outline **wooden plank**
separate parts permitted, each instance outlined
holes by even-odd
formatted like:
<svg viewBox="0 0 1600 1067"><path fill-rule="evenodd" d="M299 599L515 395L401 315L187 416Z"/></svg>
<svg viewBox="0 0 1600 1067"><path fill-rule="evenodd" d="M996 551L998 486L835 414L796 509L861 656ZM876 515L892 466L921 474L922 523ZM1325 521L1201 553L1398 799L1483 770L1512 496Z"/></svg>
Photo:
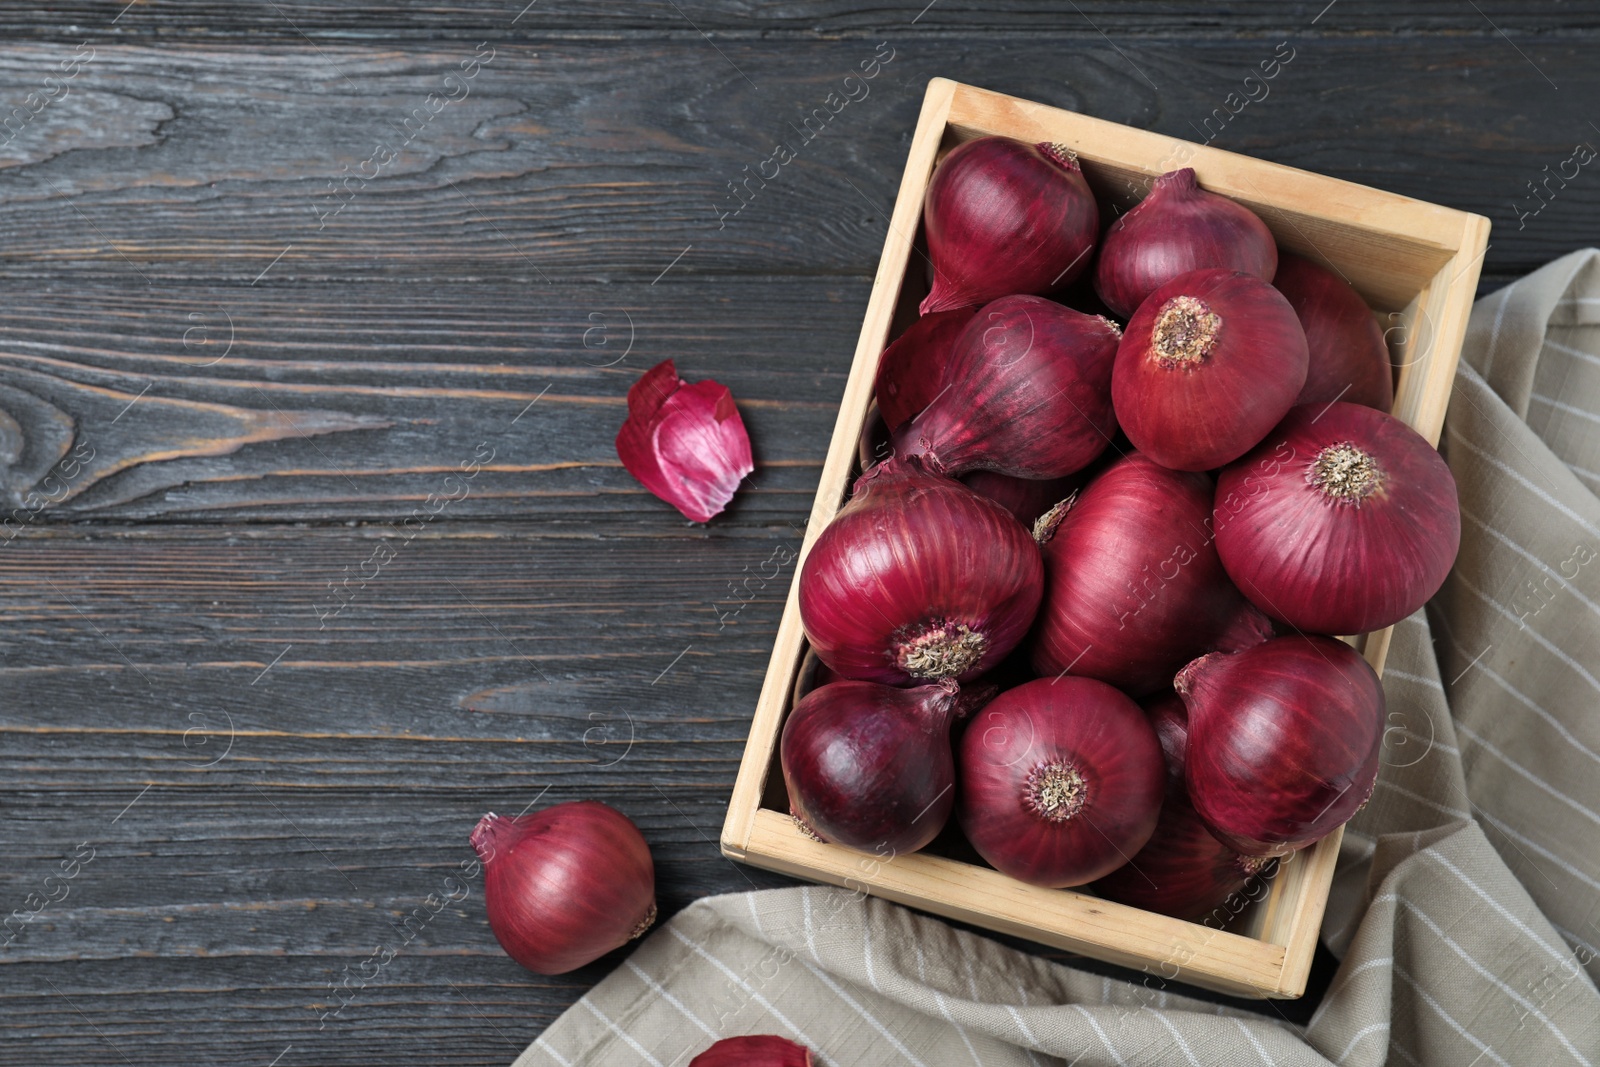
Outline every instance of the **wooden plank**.
<svg viewBox="0 0 1600 1067"><path fill-rule="evenodd" d="M666 4L597 5L579 0L539 0L537 5L490 0L394 6L366 2L184 3L180 0L143 0L113 22L119 8L86 0L70 0L42 9L22 7L0 15L0 31L11 37L65 37L90 31L136 39L181 34L195 38L269 40L300 46L307 37L336 43L354 39L476 39L487 34L530 36L549 33L600 35L716 31L718 38L778 33L809 37L915 26L918 31L1007 32L1086 37L1163 34L1253 36L1309 29L1322 33L1415 33L1493 34L1495 26L1526 34L1600 28L1595 11L1552 0L1485 0L1474 8L1444 0L1412 0L1402 7L1373 0L1341 0L1331 12L1327 0L1261 1L1220 5L1176 5L1160 0L1088 0L1068 8L1048 0L1007 0L997 5L968 0L942 0L923 12L919 3L898 8L830 0L790 0L770 4L752 0L699 0L674 7Z"/></svg>
<svg viewBox="0 0 1600 1067"><path fill-rule="evenodd" d="M535 300L515 281L341 284L331 291L170 282L135 289L118 283L16 281L0 314L0 408L13 422L12 460L3 485L13 495L0 520L34 489L52 500L36 521L180 519L203 522L318 520L400 522L432 494L457 494L462 463L482 468L444 514L451 519L517 518L682 529L688 520L647 494L620 466L614 447L628 388L646 366L672 356L685 378L714 378L732 388L755 444L759 467L718 525L772 526L805 514L835 413L866 289L839 278L728 278L713 301L692 287L633 283L549 286ZM60 484L42 485L69 450L86 447L93 455ZM796 332L788 324L808 317L813 328Z"/></svg>
<svg viewBox="0 0 1600 1067"><path fill-rule="evenodd" d="M1539 50L1538 64L1563 90L1557 93L1503 39L1441 38L1422 48L1403 39L1305 40L1270 84L1270 95L1217 126L1216 114L1245 75L1273 57L1275 41L1148 42L1131 50L1014 35L982 44L943 36L890 40L893 56L854 104L835 94L877 47L869 41L727 41L726 60L704 42L493 44L494 58L466 85L458 75L475 50L336 46L269 55L220 45L173 55L160 49L103 45L73 82L71 93L40 112L2 150L9 184L0 219L10 276L102 273L145 289L175 277L274 285L382 276L424 281L502 276L535 285L628 277L676 285L727 272L871 274L922 89L930 77L994 69L991 87L1173 136L1205 138L1224 148L1486 215L1498 223L1490 271L1525 272L1600 225L1600 199L1581 181L1534 199L1527 183L1555 172L1579 140L1596 137L1583 103L1600 95L1590 46L1555 37ZM26 43L0 59L0 93L22 99L73 50ZM376 145L405 139L407 118L441 92L468 93L429 119L386 166ZM798 156L767 181L757 174L780 138L796 142ZM808 115L823 132L807 142L801 124ZM750 180L742 200L728 185Z"/></svg>

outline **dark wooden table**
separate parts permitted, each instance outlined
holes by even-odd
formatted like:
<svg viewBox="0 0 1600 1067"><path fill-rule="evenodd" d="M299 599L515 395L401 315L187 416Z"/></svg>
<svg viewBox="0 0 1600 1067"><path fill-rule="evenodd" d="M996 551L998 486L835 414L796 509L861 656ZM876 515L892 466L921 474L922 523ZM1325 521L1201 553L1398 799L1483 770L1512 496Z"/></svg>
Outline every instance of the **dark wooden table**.
<svg viewBox="0 0 1600 1067"><path fill-rule="evenodd" d="M1600 144L1600 5L1537 0L1213 4L940 0L895 6L828 0L545 0L414 5L121 1L0 8L0 248L6 298L0 306L0 914L0 1060L8 1064L505 1064L620 957L550 980L512 965L487 931L479 892L432 912L480 814L591 796L624 809L651 840L664 915L703 895L785 883L720 858L715 841L790 574L760 577L775 548L799 543L925 81L939 74L1482 213L1496 222L1483 273L1487 290L1600 235L1600 173L1553 180L1579 143ZM733 388L755 444L758 470L727 515L697 527L644 493L618 465L612 444L630 382L664 357ZM893 58L741 212L729 192L874 52ZM1293 56L1263 89L1243 78L1286 49ZM377 975L361 963L385 947L397 954ZM429 921L407 941L401 923L421 907Z"/></svg>

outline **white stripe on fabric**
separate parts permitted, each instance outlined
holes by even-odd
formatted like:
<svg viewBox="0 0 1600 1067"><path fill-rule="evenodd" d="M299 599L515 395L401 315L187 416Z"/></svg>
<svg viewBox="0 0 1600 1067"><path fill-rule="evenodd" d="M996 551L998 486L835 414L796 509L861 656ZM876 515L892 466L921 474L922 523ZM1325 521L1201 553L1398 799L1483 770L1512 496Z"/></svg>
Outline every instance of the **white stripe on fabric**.
<svg viewBox="0 0 1600 1067"><path fill-rule="evenodd" d="M759 937L765 940L766 936L764 930L755 901L755 893L745 895L747 900L753 923Z"/></svg>
<svg viewBox="0 0 1600 1067"><path fill-rule="evenodd" d="M1039 1061L1033 1047L1038 1044L1037 1039L1014 1006L1007 1005L1007 1009L1018 1026L1029 1046L1026 1050L1030 1064L1037 1065ZM1017 978L1015 987L1024 1007L1029 1005L1029 999L1021 980Z"/></svg>
<svg viewBox="0 0 1600 1067"><path fill-rule="evenodd" d="M720 1034L704 1022L681 1001L640 967L631 958L625 961L626 965L653 993L666 1001L714 1041L719 1040Z"/></svg>
<svg viewBox="0 0 1600 1067"><path fill-rule="evenodd" d="M1505 919L1525 934L1559 962L1568 962L1571 958L1571 952L1563 953L1543 939L1539 934L1503 905L1451 861L1430 847L1421 851L1420 855L1444 867Z"/></svg>
<svg viewBox="0 0 1600 1067"><path fill-rule="evenodd" d="M674 924L668 924L665 929L682 943L711 964L739 986L770 1015L795 1036L800 1043L813 1050L819 1059L823 1058L819 1045L806 1035L753 987L724 963L697 942L683 934Z"/></svg>
<svg viewBox="0 0 1600 1067"><path fill-rule="evenodd" d="M1166 1028L1172 1035L1189 1063L1194 1067L1201 1067L1189 1046L1179 1031L1163 1012L1147 1008Z"/></svg>
<svg viewBox="0 0 1600 1067"><path fill-rule="evenodd" d="M1590 687L1600 693L1600 681L1578 661L1535 629L1529 628L1524 631L1538 644L1564 663L1589 683ZM1508 609L1468 580L1459 571L1454 574L1455 581L1507 619L1520 625L1521 620Z"/></svg>
<svg viewBox="0 0 1600 1067"><path fill-rule="evenodd" d="M1394 961L1392 955L1368 960L1336 976L1335 981L1328 989L1307 1025L1308 1030L1315 1027L1325 1010L1333 1005L1335 991L1344 989L1355 976L1373 968L1392 964Z"/></svg>
<svg viewBox="0 0 1600 1067"><path fill-rule="evenodd" d="M1397 1053L1410 1064L1414 1067L1424 1067L1419 1060L1396 1041L1391 1033L1389 1044L1389 1048Z"/></svg>
<svg viewBox="0 0 1600 1067"><path fill-rule="evenodd" d="M1120 1067L1127 1067L1126 1062L1093 1015L1087 1008L1078 1004L1069 1005L1084 1015L1089 1024L1113 1058Z"/></svg>
<svg viewBox="0 0 1600 1067"><path fill-rule="evenodd" d="M1562 736L1571 746L1576 748L1595 761L1600 763L1600 754L1591 749L1574 735L1559 719L1514 686L1497 672L1480 661L1476 668L1482 671L1511 696L1516 699Z"/></svg>
<svg viewBox="0 0 1600 1067"><path fill-rule="evenodd" d="M872 946L872 928L871 917L864 915L862 924L863 940L863 960L865 972L869 985L874 991L882 992L875 975Z"/></svg>
<svg viewBox="0 0 1600 1067"><path fill-rule="evenodd" d="M919 1067L927 1067L903 1043L870 1012L822 970L802 959L800 962L818 979L854 1010L904 1057L909 1062Z"/></svg>
<svg viewBox="0 0 1600 1067"><path fill-rule="evenodd" d="M805 939L809 950L815 959L820 963L820 957L815 943L811 902L811 886L804 886L801 893L803 908L803 918Z"/></svg>
<svg viewBox="0 0 1600 1067"><path fill-rule="evenodd" d="M1565 590L1570 592L1596 614L1600 616L1600 606L1586 596L1567 578L1546 564L1543 560L1510 537L1483 520L1465 508L1459 508L1461 515L1471 520L1496 540L1507 546L1532 563L1549 576L1555 578Z"/></svg>
<svg viewBox="0 0 1600 1067"><path fill-rule="evenodd" d="M1561 1029L1531 1002L1515 991L1512 987L1479 963L1467 950L1453 939L1419 906L1407 898L1396 897L1399 903L1414 913L1429 928L1431 932L1482 977L1504 992L1509 998L1543 1023L1576 1060L1585 1067L1593 1067L1592 1063L1576 1049Z"/></svg>
<svg viewBox="0 0 1600 1067"><path fill-rule="evenodd" d="M1581 871L1554 853L1521 834L1487 812L1483 807L1479 804L1476 808L1476 815L1512 840L1530 848L1588 886L1600 891L1600 882Z"/></svg>
<svg viewBox="0 0 1600 1067"><path fill-rule="evenodd" d="M1499 759L1504 765L1600 826L1600 815L1558 790L1506 755L1491 743L1484 739L1462 723L1458 721L1455 728L1475 744Z"/></svg>
<svg viewBox="0 0 1600 1067"><path fill-rule="evenodd" d="M584 996L578 1002L584 1006L639 1055L643 1059L654 1067L664 1067L664 1065L635 1039L619 1027Z"/></svg>
<svg viewBox="0 0 1600 1067"><path fill-rule="evenodd" d="M1504 1067L1512 1067L1507 1061L1494 1052L1492 1048L1481 1041L1473 1035L1450 1015L1433 997L1426 992L1404 968L1396 963L1394 970L1431 1009L1461 1036L1470 1042L1480 1053L1480 1060L1484 1055Z"/></svg>
<svg viewBox="0 0 1600 1067"><path fill-rule="evenodd" d="M1600 423L1600 414L1578 406L1566 403L1536 392L1530 392L1530 399L1567 414L1573 415L1591 421Z"/></svg>
<svg viewBox="0 0 1600 1067"><path fill-rule="evenodd" d="M1267 1067L1274 1067L1273 1062L1262 1045L1250 1029L1242 1020L1234 1018L1233 1021L1253 1047Z"/></svg>
<svg viewBox="0 0 1600 1067"><path fill-rule="evenodd" d="M1546 337L1543 343L1544 347L1551 348L1565 355L1577 358L1584 361L1600 365L1600 356L1574 347L1562 344Z"/></svg>
<svg viewBox="0 0 1600 1067"><path fill-rule="evenodd" d="M572 1063L555 1050L542 1035L533 1042L533 1046L546 1053L562 1067L573 1067Z"/></svg>
<svg viewBox="0 0 1600 1067"><path fill-rule="evenodd" d="M981 1061L964 1027L957 1023L949 1010L943 995L939 990L930 988L937 1007L946 1020L954 1027L966 1046L976 1067L982 1067ZM912 939L916 955L919 982L926 986L925 955L920 939Z"/></svg>
<svg viewBox="0 0 1600 1067"><path fill-rule="evenodd" d="M1577 934L1553 922L1552 927L1568 942L1583 949L1590 955L1590 962L1600 957L1600 948L1590 944ZM1587 963L1580 962L1580 966L1587 966Z"/></svg>
<svg viewBox="0 0 1600 1067"><path fill-rule="evenodd" d="M1383 678L1388 679L1392 677L1411 682L1442 692L1444 688L1441 682L1435 678L1404 671L1386 666L1383 673Z"/></svg>
<svg viewBox="0 0 1600 1067"><path fill-rule="evenodd" d="M1581 528L1592 535L1600 537L1600 530L1564 503L1513 468L1467 440L1454 426L1449 426L1449 436L1477 455L1484 462L1507 476L1541 499L1545 503L1570 519ZM1457 381L1472 381L1469 377L1459 375Z"/></svg>
<svg viewBox="0 0 1600 1067"><path fill-rule="evenodd" d="M1379 1032L1387 1034L1391 1025L1387 1022L1381 1022L1367 1025L1361 1029L1353 1036L1335 1062L1342 1065L1361 1039L1372 1033Z"/></svg>
<svg viewBox="0 0 1600 1067"><path fill-rule="evenodd" d="M1481 373L1486 379L1491 371L1497 352L1504 314L1510 302L1510 298L1516 286L1516 281L1501 291L1501 299L1492 322L1485 363Z"/></svg>
<svg viewBox="0 0 1600 1067"><path fill-rule="evenodd" d="M1600 482L1600 473L1598 473L1576 465L1569 462L1566 464L1569 470L1570 470L1581 478L1591 481Z"/></svg>
<svg viewBox="0 0 1600 1067"><path fill-rule="evenodd" d="M1410 800L1433 808L1444 814L1450 815L1460 819L1471 819L1471 812L1447 806L1434 801L1420 794L1380 778L1376 781L1376 785L1400 794Z"/></svg>

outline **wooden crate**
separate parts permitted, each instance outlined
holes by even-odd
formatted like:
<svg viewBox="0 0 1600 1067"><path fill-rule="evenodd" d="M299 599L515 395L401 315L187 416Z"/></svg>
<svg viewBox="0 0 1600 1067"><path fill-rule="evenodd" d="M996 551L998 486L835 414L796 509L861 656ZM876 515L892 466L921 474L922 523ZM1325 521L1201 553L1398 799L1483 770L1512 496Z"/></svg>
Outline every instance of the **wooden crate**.
<svg viewBox="0 0 1600 1067"><path fill-rule="evenodd" d="M1194 168L1203 187L1247 205L1268 224L1281 247L1336 267L1366 299L1384 323L1400 373L1393 413L1437 444L1486 244L1490 221L1478 216L937 78L928 85L799 562L844 502L872 397L875 369L893 324L913 318L926 264L911 258L927 184L937 159L957 144L988 134L1061 143L1073 149L1102 206L1125 210L1144 195L1157 175L1184 166ZM1284 865L1264 895L1224 931L1124 906L1082 892L1031 887L985 867L925 852L886 859L810 840L790 821L778 757L779 735L806 648L795 586L791 587L724 826L721 849L734 859L808 879L842 885L954 919L1211 989L1250 997L1293 998L1303 994L1343 834L1338 830ZM1388 629L1355 640L1370 663L1381 672L1390 637Z"/></svg>

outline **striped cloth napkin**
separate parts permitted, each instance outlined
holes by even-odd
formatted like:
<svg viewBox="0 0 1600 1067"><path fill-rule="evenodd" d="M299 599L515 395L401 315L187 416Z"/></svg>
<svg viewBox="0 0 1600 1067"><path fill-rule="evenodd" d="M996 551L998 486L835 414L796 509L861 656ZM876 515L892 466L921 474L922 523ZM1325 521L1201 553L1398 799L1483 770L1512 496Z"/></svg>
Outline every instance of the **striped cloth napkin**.
<svg viewBox="0 0 1600 1067"><path fill-rule="evenodd" d="M516 1067L680 1067L719 1037L762 1032L789 1036L837 1067L1163 1064L1540 1065L1600 1062L1600 664L1600 249L1573 253L1477 303L1440 446L1458 480L1463 522L1460 561L1433 603L1397 627L1384 678L1390 714L1383 769L1373 799L1349 826L1322 936L1342 963L1318 1011L1302 1026L1049 963L894 905L826 887L791 889L705 898L678 914L556 1022L516 1062Z"/></svg>

